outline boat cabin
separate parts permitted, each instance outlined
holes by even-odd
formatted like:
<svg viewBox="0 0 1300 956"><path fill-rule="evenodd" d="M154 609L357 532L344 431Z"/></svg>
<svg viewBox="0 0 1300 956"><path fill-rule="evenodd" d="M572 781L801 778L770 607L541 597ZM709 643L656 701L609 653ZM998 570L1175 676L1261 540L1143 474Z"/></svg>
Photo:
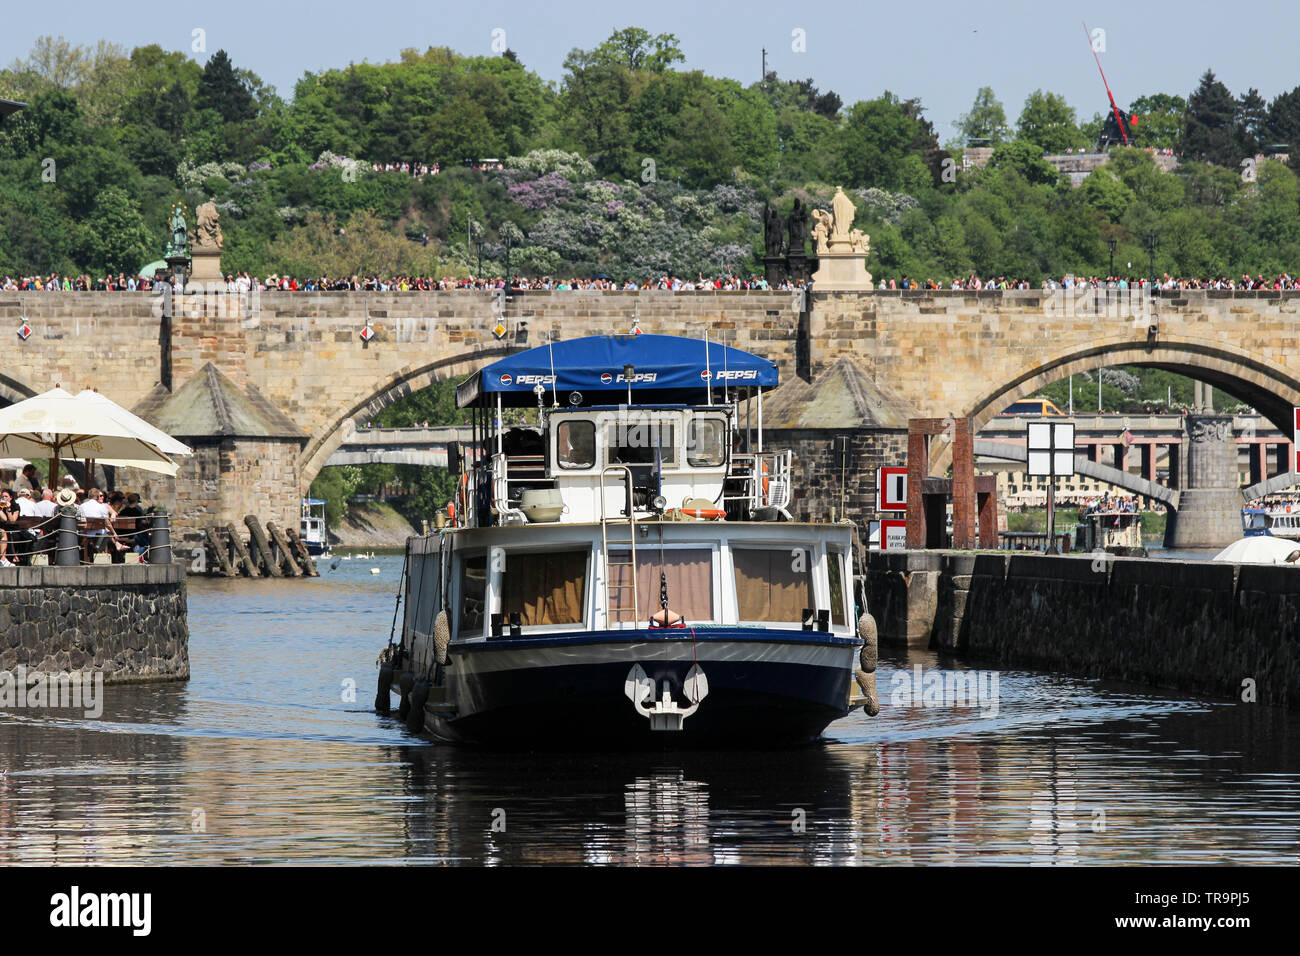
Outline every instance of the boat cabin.
<svg viewBox="0 0 1300 956"><path fill-rule="evenodd" d="M471 410L475 438L468 446L452 449L450 465L460 476L452 523L461 528L541 523L594 523L614 517L665 516L670 520L789 520L791 453L763 451L762 392L778 383L774 364L751 354L707 341L643 334L584 338L537 347L487 366L457 389L457 404ZM506 416L526 408L537 423L507 425Z"/></svg>

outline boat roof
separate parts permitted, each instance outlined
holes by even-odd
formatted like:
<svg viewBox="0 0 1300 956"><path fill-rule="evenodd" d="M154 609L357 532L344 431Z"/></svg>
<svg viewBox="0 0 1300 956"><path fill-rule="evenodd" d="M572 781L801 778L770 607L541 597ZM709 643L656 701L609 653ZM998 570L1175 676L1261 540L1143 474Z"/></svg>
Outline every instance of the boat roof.
<svg viewBox="0 0 1300 956"><path fill-rule="evenodd" d="M495 404L498 395L506 407L532 407L538 402L534 389L539 384L563 406L617 405L626 400L629 385L624 376L625 365L633 366L631 388L638 404L702 404L710 381L715 386L773 388L779 383L775 363L743 350L699 339L653 334L628 334L584 337L534 347L485 366L456 388L457 407Z"/></svg>
<svg viewBox="0 0 1300 956"><path fill-rule="evenodd" d="M304 498L303 503L308 506L322 506L327 504L327 501L322 499Z"/></svg>

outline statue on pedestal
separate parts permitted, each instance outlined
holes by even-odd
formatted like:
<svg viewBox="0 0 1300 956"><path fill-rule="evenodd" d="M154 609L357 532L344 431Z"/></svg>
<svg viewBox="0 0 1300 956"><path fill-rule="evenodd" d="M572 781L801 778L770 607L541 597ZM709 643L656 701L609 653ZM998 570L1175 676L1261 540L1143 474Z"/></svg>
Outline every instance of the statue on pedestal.
<svg viewBox="0 0 1300 956"><path fill-rule="evenodd" d="M197 207L196 214L198 218L197 227L197 244L199 248L220 250L223 242L221 231L219 225L219 214L214 202L210 201Z"/></svg>
<svg viewBox="0 0 1300 956"><path fill-rule="evenodd" d="M871 290L871 275L865 270L865 259L869 252L869 237L860 229L851 228L856 212L854 205L841 187L837 187L829 210L813 210L815 222L814 237L817 243L818 271L813 277L814 287L820 291L853 290Z"/></svg>
<svg viewBox="0 0 1300 956"><path fill-rule="evenodd" d="M788 232L789 238L788 255L794 258L806 258L807 218L806 208L797 197L788 220Z"/></svg>
<svg viewBox="0 0 1300 956"><path fill-rule="evenodd" d="M779 213L769 202L765 202L763 212L764 225L765 253L767 257L780 257L782 253L783 237L783 220Z"/></svg>
<svg viewBox="0 0 1300 956"><path fill-rule="evenodd" d="M165 259L181 258L188 255L188 230L184 212L184 205L176 204L172 209L170 221L170 238L164 254Z"/></svg>

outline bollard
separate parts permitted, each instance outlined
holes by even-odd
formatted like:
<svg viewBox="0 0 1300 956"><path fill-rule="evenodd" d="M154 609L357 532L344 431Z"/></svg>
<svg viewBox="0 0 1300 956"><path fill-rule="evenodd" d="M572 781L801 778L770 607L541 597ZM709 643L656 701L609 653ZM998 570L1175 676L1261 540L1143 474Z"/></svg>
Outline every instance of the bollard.
<svg viewBox="0 0 1300 956"><path fill-rule="evenodd" d="M148 556L148 564L172 564L169 516L165 510L157 510L152 517Z"/></svg>
<svg viewBox="0 0 1300 956"><path fill-rule="evenodd" d="M58 511L57 540L55 562L56 566L79 566L81 562L80 551L77 530L77 514L74 508L63 508Z"/></svg>

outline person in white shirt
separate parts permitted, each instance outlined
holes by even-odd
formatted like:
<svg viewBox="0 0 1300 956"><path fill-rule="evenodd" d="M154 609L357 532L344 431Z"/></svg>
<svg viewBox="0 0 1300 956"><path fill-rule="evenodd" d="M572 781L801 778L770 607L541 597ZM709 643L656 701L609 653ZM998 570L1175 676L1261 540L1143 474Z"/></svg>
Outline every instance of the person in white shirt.
<svg viewBox="0 0 1300 956"><path fill-rule="evenodd" d="M52 489L47 488L43 491L41 500L34 503L34 509L37 515L46 518L53 517L58 509L54 499L54 493Z"/></svg>
<svg viewBox="0 0 1300 956"><path fill-rule="evenodd" d="M32 498L31 490L27 488L21 488L18 492L18 496L15 503L18 505L19 512L22 517L34 517L38 516L35 508L35 503Z"/></svg>

